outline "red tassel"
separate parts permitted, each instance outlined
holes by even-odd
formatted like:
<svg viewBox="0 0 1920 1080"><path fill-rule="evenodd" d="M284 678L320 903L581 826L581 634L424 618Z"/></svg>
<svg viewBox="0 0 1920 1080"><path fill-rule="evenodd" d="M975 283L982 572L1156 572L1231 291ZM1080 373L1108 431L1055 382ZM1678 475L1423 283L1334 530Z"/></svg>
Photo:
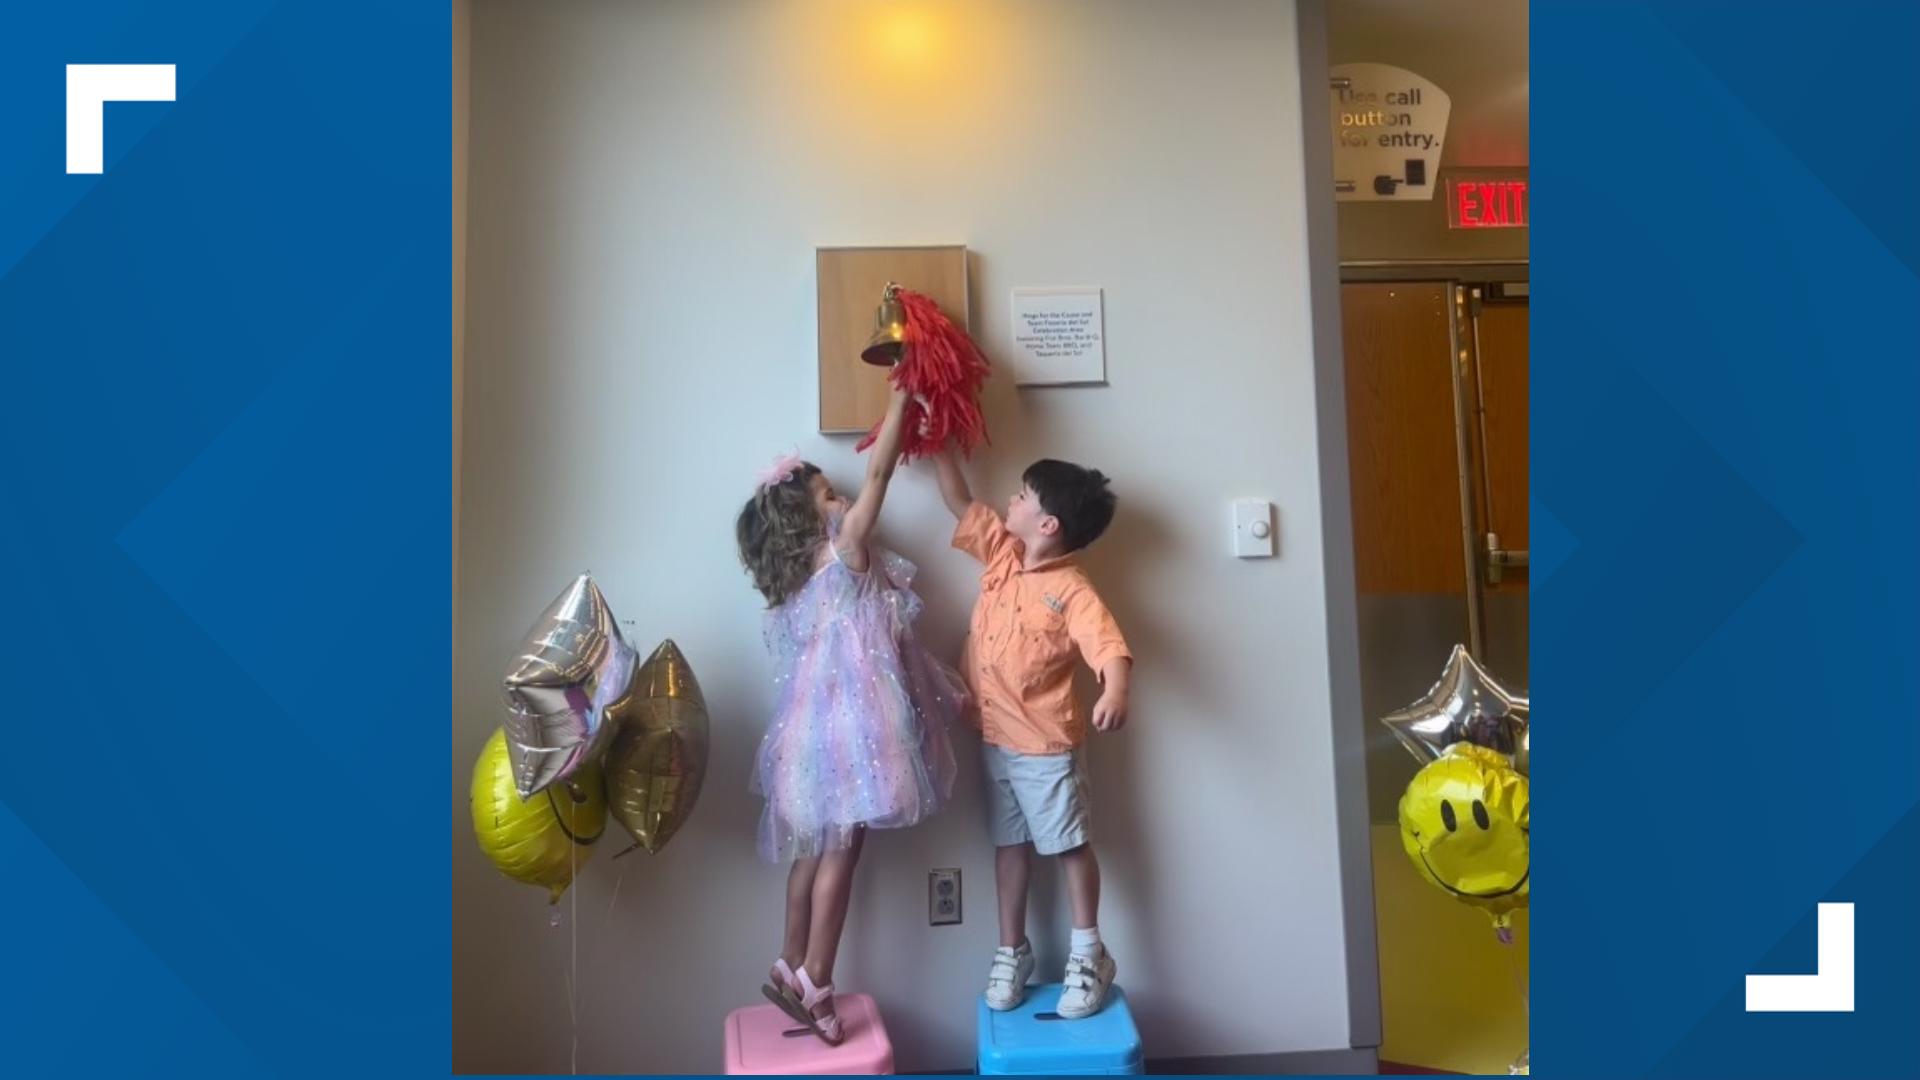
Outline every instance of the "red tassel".
<svg viewBox="0 0 1920 1080"><path fill-rule="evenodd" d="M946 317L932 299L902 287L897 294L906 314L903 359L890 371L889 383L925 401L925 435L921 434L921 405L910 402L904 425L901 452L903 461L934 454L951 439L964 457L989 440L978 401L982 384L990 372L990 364L967 333ZM879 424L875 425L855 448L864 453L878 438Z"/></svg>

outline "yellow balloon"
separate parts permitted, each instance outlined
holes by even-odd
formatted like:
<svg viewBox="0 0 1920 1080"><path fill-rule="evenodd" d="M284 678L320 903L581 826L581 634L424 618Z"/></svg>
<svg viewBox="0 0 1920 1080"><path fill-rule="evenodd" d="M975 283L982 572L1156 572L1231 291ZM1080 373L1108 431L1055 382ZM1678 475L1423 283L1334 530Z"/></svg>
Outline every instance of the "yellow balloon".
<svg viewBox="0 0 1920 1080"><path fill-rule="evenodd" d="M504 731L495 730L476 764L470 789L470 808L476 836L483 851L503 873L517 880L546 887L555 902L572 881L576 869L587 861L593 844L603 833L607 816L602 773L597 763L587 763L566 780L558 781L523 801L518 794Z"/></svg>
<svg viewBox="0 0 1920 1080"><path fill-rule="evenodd" d="M1423 877L1462 902L1485 909L1501 929L1510 922L1511 911L1528 906L1530 865L1529 780L1513 769L1506 755L1467 743L1456 743L1418 772L1400 800L1398 816L1403 846Z"/></svg>

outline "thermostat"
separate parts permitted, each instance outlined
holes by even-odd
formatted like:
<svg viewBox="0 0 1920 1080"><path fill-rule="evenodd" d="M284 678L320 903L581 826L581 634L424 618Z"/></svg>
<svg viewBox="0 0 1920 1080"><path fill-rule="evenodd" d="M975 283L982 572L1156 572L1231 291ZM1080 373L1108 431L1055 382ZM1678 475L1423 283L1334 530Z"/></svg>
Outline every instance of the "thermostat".
<svg viewBox="0 0 1920 1080"><path fill-rule="evenodd" d="M1241 558L1271 557L1275 554L1276 542L1272 505L1264 499L1240 499L1233 502L1233 554Z"/></svg>

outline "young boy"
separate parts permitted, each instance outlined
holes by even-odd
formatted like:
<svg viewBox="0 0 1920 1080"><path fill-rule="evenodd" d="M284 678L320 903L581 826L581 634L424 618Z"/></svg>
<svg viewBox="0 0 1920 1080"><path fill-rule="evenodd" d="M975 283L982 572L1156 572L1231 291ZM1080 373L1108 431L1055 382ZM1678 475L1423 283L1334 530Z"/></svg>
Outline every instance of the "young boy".
<svg viewBox="0 0 1920 1080"><path fill-rule="evenodd" d="M990 827L994 844L1001 942L992 961L985 998L991 1009L1008 1010L1019 1006L1035 963L1025 926L1031 854L1060 856L1075 920L1058 1014L1074 1020L1099 1012L1117 968L1096 929L1101 877L1093 850L1088 782L1083 753L1088 718L1075 700L1072 687L1076 652L1099 676L1104 689L1090 716L1095 731L1117 731L1126 720L1131 658L1120 629L1071 555L1094 541L1112 520L1116 501L1101 473L1060 461L1042 460L1029 467L1003 521L989 507L975 501L950 451L936 457L942 499L958 520L952 544L985 564L969 631L964 670L980 714Z"/></svg>

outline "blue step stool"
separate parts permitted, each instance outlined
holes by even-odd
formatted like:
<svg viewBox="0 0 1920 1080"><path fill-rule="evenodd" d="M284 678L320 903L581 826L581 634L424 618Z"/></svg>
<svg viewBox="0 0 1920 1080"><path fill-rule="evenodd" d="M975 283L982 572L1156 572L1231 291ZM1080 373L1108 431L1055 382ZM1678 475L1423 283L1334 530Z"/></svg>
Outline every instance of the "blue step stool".
<svg viewBox="0 0 1920 1080"><path fill-rule="evenodd" d="M1144 1056L1140 1037L1123 990L1117 985L1111 987L1101 1012L1080 1020L1060 1020L1055 1011L1063 988L1061 984L1031 986L1020 1007L1003 1013L988 1008L983 996L977 999L977 1072L981 1075L1123 1075L1144 1073Z"/></svg>

